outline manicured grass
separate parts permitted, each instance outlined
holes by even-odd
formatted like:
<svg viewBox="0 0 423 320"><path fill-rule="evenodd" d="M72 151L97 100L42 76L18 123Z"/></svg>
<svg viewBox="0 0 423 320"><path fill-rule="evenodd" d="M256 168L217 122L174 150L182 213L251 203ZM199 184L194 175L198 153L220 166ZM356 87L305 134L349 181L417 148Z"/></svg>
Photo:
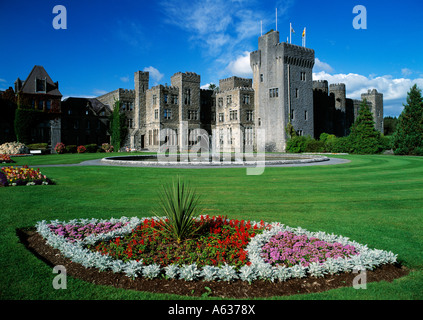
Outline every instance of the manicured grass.
<svg viewBox="0 0 423 320"><path fill-rule="evenodd" d="M344 236L373 248L388 250L398 254L398 259L412 270L411 274L392 283L381 282L367 284L367 290L356 290L352 288L337 289L322 293L287 297L275 297L275 299L422 299L423 273L423 158L386 156L341 156L352 161L347 164L328 166L292 167L283 168L267 167L261 176L246 176L246 169L174 169L79 166L75 167L43 167L41 171L58 183L54 186L10 187L0 189L1 215L0 244L0 299L187 299L176 296L139 292L94 285L68 276L67 290L56 290L51 286L55 275L51 269L25 249L16 236L16 228L32 226L39 220L69 220L75 218L106 218L126 216L148 217L157 204L159 186L179 176L186 178L201 193L204 206L204 214L215 215L223 214L231 218L272 221L279 221L291 227L300 226L311 231L323 231ZM33 165L65 163L73 163L104 156L104 154L37 156L18 159L18 165L26 164Z"/></svg>

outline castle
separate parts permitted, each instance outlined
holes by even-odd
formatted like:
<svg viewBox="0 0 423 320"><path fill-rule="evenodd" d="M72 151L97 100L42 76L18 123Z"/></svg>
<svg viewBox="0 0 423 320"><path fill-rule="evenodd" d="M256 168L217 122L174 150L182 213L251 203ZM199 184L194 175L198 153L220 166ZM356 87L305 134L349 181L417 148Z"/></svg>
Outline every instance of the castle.
<svg viewBox="0 0 423 320"><path fill-rule="evenodd" d="M31 142L47 142L53 147L59 141L69 144L100 144L109 140L107 129L109 116L117 100L127 120L128 133L124 148L157 151L163 145L175 146L177 151L185 151L201 141L207 141L207 148L213 147L214 151L241 152L247 149L284 152L288 138L286 130L288 123L292 124L298 135L318 138L322 132L346 137L357 116L361 101L366 99L372 111L376 129L383 133L383 95L374 89L362 94L360 100L347 99L345 84L329 84L326 80L313 82L312 71L315 61L315 50L279 41L279 32L273 30L258 38L258 50L250 53L250 63L253 73L252 80L235 76L220 80L218 89L200 89L200 75L192 72L177 72L171 78L171 84L149 86L149 72L137 71L134 75L134 90L118 89L93 99L70 97L60 102L61 95L58 89L58 82L54 83L42 66L35 66L24 83L18 78L14 85L19 104L29 110L43 111L46 119L32 127ZM6 137L14 120L9 118L0 120L0 131Z"/></svg>
<svg viewBox="0 0 423 320"><path fill-rule="evenodd" d="M284 42L279 42L279 31L271 31L258 39L258 50L250 53L250 64L253 71L253 79L247 79L234 76L219 81L219 90L200 89L200 75L192 72L176 73L172 76L170 85L159 85L149 88L149 72L137 71L134 76L135 90L117 89L96 99L112 108L116 99L122 103L121 107L127 118L129 131L126 145L132 149L158 150L160 143L160 132L164 129L170 129L171 134L166 136L166 143L179 146L189 146L195 144L198 139L190 133L197 129L202 129L209 133L212 142L224 151L242 150L247 145L257 146L256 129L265 129L265 151L285 151L287 139L286 128L288 122L292 124L298 135L307 135L317 138L324 132L341 136L348 135L350 128L357 116L361 100L347 99L345 84L334 84L328 85L328 81L312 81L312 71L315 60L314 50ZM376 129L383 133L383 95L374 89L362 94L362 99L366 99L371 108L374 117Z"/></svg>

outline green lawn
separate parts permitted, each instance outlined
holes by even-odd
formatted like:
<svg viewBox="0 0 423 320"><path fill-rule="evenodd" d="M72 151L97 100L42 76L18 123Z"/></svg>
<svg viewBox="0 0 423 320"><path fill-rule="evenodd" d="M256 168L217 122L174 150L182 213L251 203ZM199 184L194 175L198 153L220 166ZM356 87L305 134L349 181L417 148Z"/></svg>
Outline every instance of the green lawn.
<svg viewBox="0 0 423 320"><path fill-rule="evenodd" d="M17 239L16 228L32 226L39 220L69 220L75 218L107 218L125 216L150 216L156 204L158 188L178 175L184 177L196 187L202 196L206 214L214 215L223 214L231 218L272 221L279 221L291 227L300 226L311 231L322 231L338 234L379 249L389 250L397 253L400 261L413 271L409 275L390 283L384 282L367 284L367 290L356 290L351 287L333 290L324 293L274 298L279 299L423 299L423 157L379 156L341 156L352 161L347 164L328 166L266 168L264 174L259 176L246 176L246 169L176 169L79 166L75 167L43 167L41 171L58 183L53 186L9 187L0 189L0 220L2 227L0 231L0 298L5 299L178 299L182 297L131 291L96 285L68 277L67 290L55 290L52 286L54 275L51 268L31 254ZM105 154L88 154L84 155L63 155L35 156L28 158L15 158L17 165L27 164L34 166L45 164L72 163L99 158Z"/></svg>

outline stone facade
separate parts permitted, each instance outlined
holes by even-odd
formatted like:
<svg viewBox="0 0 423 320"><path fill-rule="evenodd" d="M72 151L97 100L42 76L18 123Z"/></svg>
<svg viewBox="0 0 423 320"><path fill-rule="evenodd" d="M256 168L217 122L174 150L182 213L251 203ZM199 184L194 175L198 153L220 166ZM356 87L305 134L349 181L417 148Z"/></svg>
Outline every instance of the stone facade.
<svg viewBox="0 0 423 320"><path fill-rule="evenodd" d="M324 132L338 136L345 136L349 134L351 127L358 115L358 111L361 103L365 98L372 111L375 124L375 128L383 134L383 94L379 93L374 89L362 94L362 100L350 99L346 97L346 87L344 83L328 85L326 80L318 81L313 81L313 90L314 122L315 128L314 137L319 138L320 134Z"/></svg>
<svg viewBox="0 0 423 320"><path fill-rule="evenodd" d="M219 90L216 94L215 123L211 126L215 130L214 139L214 143L216 150L224 152L242 152L245 145L255 145L254 132L254 90L252 87L252 79L247 79L235 77L220 80L219 85Z"/></svg>
<svg viewBox="0 0 423 320"><path fill-rule="evenodd" d="M129 132L125 147L139 150L143 149L156 150L163 144L175 146L175 150L184 151L199 142L198 132L203 135L207 133L209 143L213 143L217 150L225 152L243 151L247 145L257 149L257 129L265 129L265 151L285 151L287 139L286 127L290 122L298 134L317 138L324 132L341 136L349 135L349 129L357 116L361 100L347 99L345 84L333 84L329 86L327 81L312 81L312 71L315 60L314 50L279 41L279 32L272 31L258 38L258 50L250 53L250 63L253 73L253 79L235 77L219 80L219 90L204 90L200 88L201 76L193 72L177 72L171 78L171 85L159 85L149 88L149 72L135 71L134 78L135 90L119 89L97 98L101 102L113 108L114 102L120 100L128 121ZM374 89L362 95L371 105L376 128L383 133L383 96Z"/></svg>
<svg viewBox="0 0 423 320"><path fill-rule="evenodd" d="M313 111L312 70L314 63L314 50L279 42L279 32L273 30L259 38L259 49L250 54L250 64L253 71L253 85L256 97L255 104L256 117L255 121L256 127L265 129L266 145L266 151L284 151L287 139L286 128L287 124L291 123L300 135L314 135Z"/></svg>

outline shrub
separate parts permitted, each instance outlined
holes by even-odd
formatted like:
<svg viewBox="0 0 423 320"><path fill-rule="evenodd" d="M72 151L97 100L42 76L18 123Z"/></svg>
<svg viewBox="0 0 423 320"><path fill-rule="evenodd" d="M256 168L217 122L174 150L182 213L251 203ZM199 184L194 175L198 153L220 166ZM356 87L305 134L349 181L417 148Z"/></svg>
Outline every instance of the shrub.
<svg viewBox="0 0 423 320"><path fill-rule="evenodd" d="M69 153L76 153L77 151L77 146L75 145L70 145L66 146L66 152Z"/></svg>
<svg viewBox="0 0 423 320"><path fill-rule="evenodd" d="M311 139L311 138L303 136L293 136L287 143L286 150L287 152L294 153L301 153L306 152L306 147L309 139Z"/></svg>
<svg viewBox="0 0 423 320"><path fill-rule="evenodd" d="M325 151L325 142L318 140L313 139L309 139L306 143L306 152L320 153Z"/></svg>
<svg viewBox="0 0 423 320"><path fill-rule="evenodd" d="M175 239L179 244L182 240L194 235L199 229L195 228L194 217L199 215L199 197L194 190L190 188L187 184L178 179L178 181L173 183L171 187L163 187L163 192L161 196L161 210L163 214L157 215L157 218L163 223L164 227L163 233L170 238ZM164 215L168 219L159 218Z"/></svg>
<svg viewBox="0 0 423 320"><path fill-rule="evenodd" d="M34 143L36 144L31 144L27 145L28 149L33 150L46 150L48 148L48 144L46 143Z"/></svg>
<svg viewBox="0 0 423 320"><path fill-rule="evenodd" d="M95 144L87 144L89 145L85 145L86 151L86 152L91 153L96 153L98 149L98 146Z"/></svg>
<svg viewBox="0 0 423 320"><path fill-rule="evenodd" d="M57 154L61 154L65 153L67 149L66 148L65 144L61 142L57 143L54 149Z"/></svg>
<svg viewBox="0 0 423 320"><path fill-rule="evenodd" d="M103 143L101 149L108 153L113 152L114 148L113 145L112 145L108 143Z"/></svg>
<svg viewBox="0 0 423 320"><path fill-rule="evenodd" d="M328 142L326 144L326 146L331 148L328 152L337 153L349 153L351 149L351 143L349 137L335 137L337 138L333 138Z"/></svg>
<svg viewBox="0 0 423 320"><path fill-rule="evenodd" d="M81 145L82 146L78 146L77 149L77 153L85 153L86 151L86 150L85 146Z"/></svg>

